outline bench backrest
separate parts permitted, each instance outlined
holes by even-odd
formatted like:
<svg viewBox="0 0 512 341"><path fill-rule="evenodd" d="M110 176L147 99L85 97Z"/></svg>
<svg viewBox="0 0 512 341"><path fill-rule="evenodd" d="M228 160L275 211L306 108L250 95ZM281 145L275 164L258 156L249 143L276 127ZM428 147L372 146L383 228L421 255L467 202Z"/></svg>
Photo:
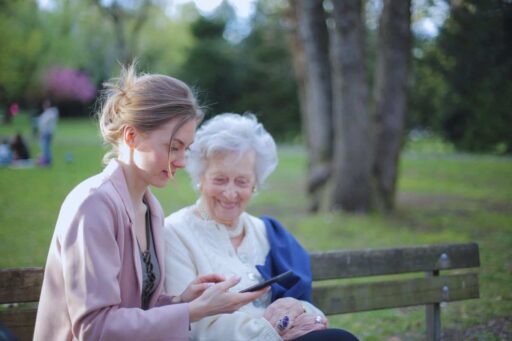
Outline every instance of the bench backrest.
<svg viewBox="0 0 512 341"><path fill-rule="evenodd" d="M461 300L479 297L478 275L476 272L439 275L439 271L480 267L478 244L474 243L458 244L434 245L379 249L336 251L315 253L311 255L313 278L314 278L313 302L328 315L381 309L402 307ZM427 277L403 278L397 279L369 278L364 283L350 284L339 283L322 285L322 280L403 274L408 273L426 273Z"/></svg>
<svg viewBox="0 0 512 341"><path fill-rule="evenodd" d="M314 281L313 296L313 303L328 315L380 309L420 305L459 300L479 297L478 276L477 272L451 274L439 276L439 271L470 268L474 268L480 265L478 246L475 242L466 244L453 244L377 249L316 252L311 254L312 269ZM0 304L38 302L43 276L43 270L39 268L25 268L21 269L0 269ZM7 327L21 340L31 340L35 323L36 307L24 307L21 303L19 307L1 308L0 313L0 322ZM337 283L351 278L402 274L407 273L427 273L427 277L385 280L370 278L365 283ZM324 285L322 281L335 279L341 281L329 281Z"/></svg>
<svg viewBox="0 0 512 341"><path fill-rule="evenodd" d="M15 306L7 308L1 308L0 313L0 323L8 328L17 336L19 340L32 340L36 314L36 307L23 307L24 303L37 302L39 299L43 276L43 268L22 268L20 269L0 269L0 304L14 304Z"/></svg>

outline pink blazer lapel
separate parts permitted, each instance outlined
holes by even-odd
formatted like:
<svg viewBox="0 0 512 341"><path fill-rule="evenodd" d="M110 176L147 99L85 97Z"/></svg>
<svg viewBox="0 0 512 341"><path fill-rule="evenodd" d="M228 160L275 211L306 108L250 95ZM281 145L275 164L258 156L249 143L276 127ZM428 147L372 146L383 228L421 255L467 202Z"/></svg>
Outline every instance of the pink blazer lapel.
<svg viewBox="0 0 512 341"><path fill-rule="evenodd" d="M117 160L111 160L110 162L103 172L109 178L120 197L122 201L130 222L128 227L130 231L132 242L132 253L134 262L133 266L134 266L138 281L138 291L142 294L142 266L140 260L140 254L135 231L133 226L134 222L134 218L133 214L134 210L129 193L127 183L122 169Z"/></svg>

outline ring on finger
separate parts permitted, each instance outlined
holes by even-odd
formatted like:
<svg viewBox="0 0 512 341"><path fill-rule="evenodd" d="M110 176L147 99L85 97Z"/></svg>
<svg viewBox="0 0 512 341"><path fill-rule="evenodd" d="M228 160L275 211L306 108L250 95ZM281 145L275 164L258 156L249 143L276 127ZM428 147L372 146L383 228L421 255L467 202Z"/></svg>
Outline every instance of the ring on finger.
<svg viewBox="0 0 512 341"><path fill-rule="evenodd" d="M323 320L321 316L319 315L315 317L315 323L319 324L322 323L322 319Z"/></svg>
<svg viewBox="0 0 512 341"><path fill-rule="evenodd" d="M289 323L289 317L286 315L278 321L277 326L280 331L284 331L287 327Z"/></svg>

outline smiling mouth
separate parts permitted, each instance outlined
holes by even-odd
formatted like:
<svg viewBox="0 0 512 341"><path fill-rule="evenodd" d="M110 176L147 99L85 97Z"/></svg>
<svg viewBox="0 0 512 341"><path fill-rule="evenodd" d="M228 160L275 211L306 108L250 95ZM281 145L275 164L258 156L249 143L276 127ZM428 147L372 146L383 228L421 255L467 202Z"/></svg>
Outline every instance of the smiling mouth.
<svg viewBox="0 0 512 341"><path fill-rule="evenodd" d="M237 207L236 203L230 203L226 204L226 203L219 202L220 206L225 209L233 209Z"/></svg>

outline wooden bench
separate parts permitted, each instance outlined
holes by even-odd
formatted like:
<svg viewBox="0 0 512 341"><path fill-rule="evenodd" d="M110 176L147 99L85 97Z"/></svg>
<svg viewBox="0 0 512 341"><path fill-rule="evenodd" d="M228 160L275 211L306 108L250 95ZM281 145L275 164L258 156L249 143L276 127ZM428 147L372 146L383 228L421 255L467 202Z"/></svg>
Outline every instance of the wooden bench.
<svg viewBox="0 0 512 341"><path fill-rule="evenodd" d="M313 303L328 315L392 308L426 305L427 340L441 340L440 303L475 298L479 297L478 273L474 271L468 273L440 274L440 271L480 267L478 244L474 243L454 244L359 250L325 252L312 254L312 268L314 281ZM320 281L325 280L403 274L408 273L424 273L423 277L388 280L370 281L371 279L363 283L351 284L331 284L322 286Z"/></svg>
<svg viewBox="0 0 512 341"><path fill-rule="evenodd" d="M380 249L376 249L317 252L311 254L314 283L313 302L328 315L349 313L382 309L426 305L427 340L441 340L440 303L475 298L479 298L478 272L474 270L449 274L444 271L479 267L479 249L476 243L462 244L433 245ZM22 269L0 269L0 304L38 302L43 276L42 268L26 268ZM7 327L21 340L32 340L36 311L36 307L25 307L21 304L0 310L0 322ZM326 280L341 279L402 274L419 272L421 276L409 278L374 281L370 277L363 283L343 283L343 280L321 284Z"/></svg>

